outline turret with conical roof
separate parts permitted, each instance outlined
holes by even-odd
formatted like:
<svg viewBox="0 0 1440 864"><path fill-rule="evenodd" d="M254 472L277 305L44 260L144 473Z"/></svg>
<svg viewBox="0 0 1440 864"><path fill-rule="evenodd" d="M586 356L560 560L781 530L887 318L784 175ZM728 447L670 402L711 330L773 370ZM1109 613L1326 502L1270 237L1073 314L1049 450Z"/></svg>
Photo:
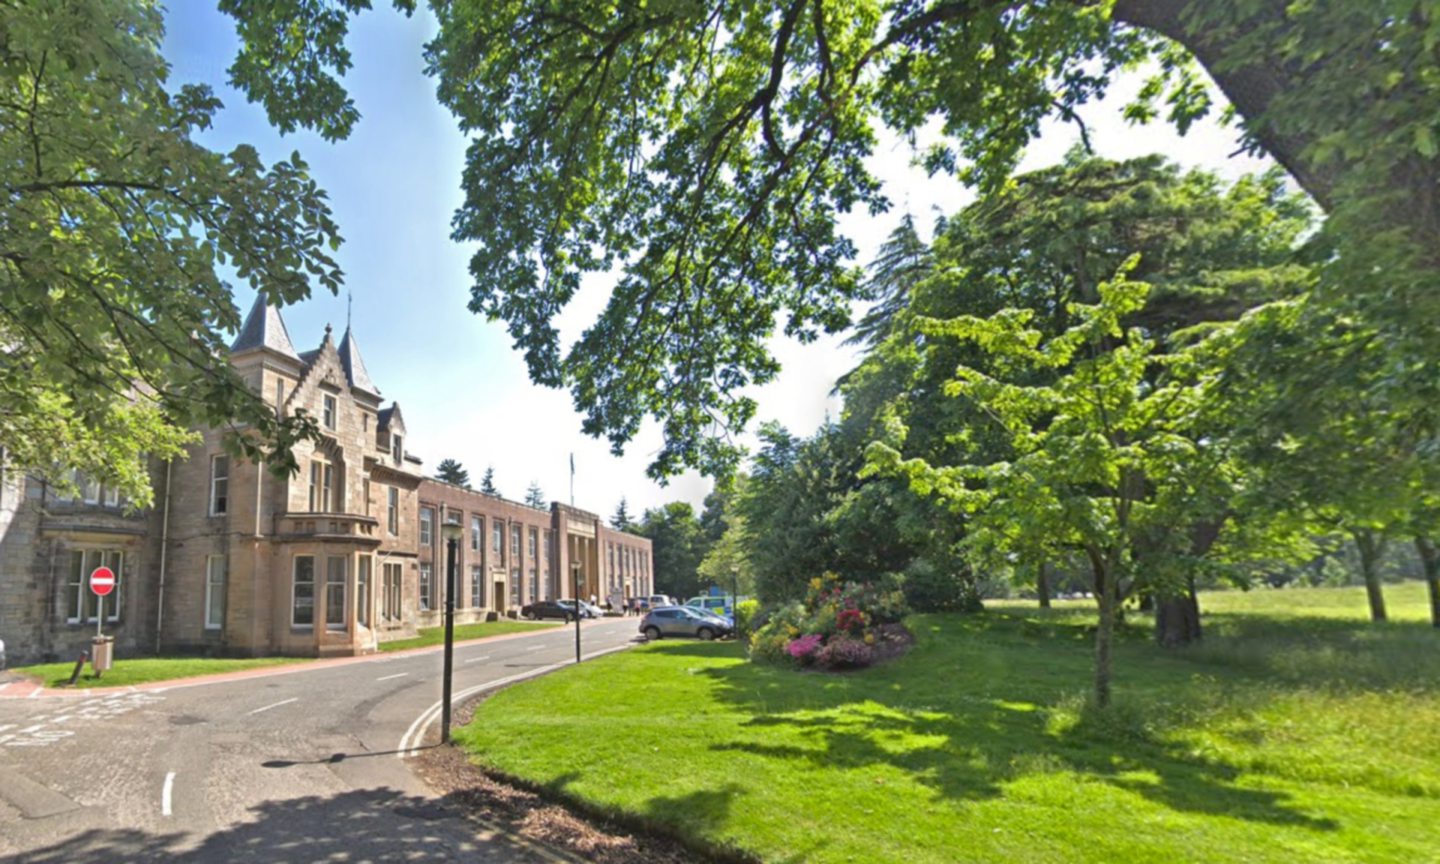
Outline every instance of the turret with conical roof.
<svg viewBox="0 0 1440 864"><path fill-rule="evenodd" d="M258 295L230 349L232 355L258 350L269 350L296 361L300 359L294 347L278 308L266 303L263 295Z"/></svg>
<svg viewBox="0 0 1440 864"><path fill-rule="evenodd" d="M347 328L338 347L338 352L349 386L353 389L378 397L381 393L370 378L351 329L347 324Z"/></svg>

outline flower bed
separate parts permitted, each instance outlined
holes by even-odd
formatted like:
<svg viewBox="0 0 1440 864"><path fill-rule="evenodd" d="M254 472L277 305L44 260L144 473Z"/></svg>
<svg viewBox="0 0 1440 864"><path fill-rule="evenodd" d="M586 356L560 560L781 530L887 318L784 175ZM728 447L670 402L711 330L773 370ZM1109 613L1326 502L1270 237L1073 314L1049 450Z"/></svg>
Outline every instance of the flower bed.
<svg viewBox="0 0 1440 864"><path fill-rule="evenodd" d="M750 641L750 657L757 662L835 670L862 668L881 658L900 654L911 639L900 622L907 612L903 592L894 584L843 582L834 573L812 579L804 601L787 604L770 611L766 620L753 634Z"/></svg>

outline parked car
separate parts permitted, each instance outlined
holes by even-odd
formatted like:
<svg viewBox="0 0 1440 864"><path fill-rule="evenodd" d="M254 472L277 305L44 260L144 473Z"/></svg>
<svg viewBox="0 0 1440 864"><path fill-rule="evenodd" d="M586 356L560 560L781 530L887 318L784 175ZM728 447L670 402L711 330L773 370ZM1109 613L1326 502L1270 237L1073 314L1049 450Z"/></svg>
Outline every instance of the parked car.
<svg viewBox="0 0 1440 864"><path fill-rule="evenodd" d="M582 618L597 619L604 616L603 610L587 601L581 600L580 605ZM568 599L563 599L556 602L567 609L573 611L575 607L575 601Z"/></svg>
<svg viewBox="0 0 1440 864"><path fill-rule="evenodd" d="M647 601L651 609L656 608L681 605L676 599L666 595L660 595L656 594L649 597Z"/></svg>
<svg viewBox="0 0 1440 864"><path fill-rule="evenodd" d="M528 604L522 607L520 613L522 618L536 619L558 618L567 622L574 620L576 615L573 607L562 606L560 602L546 600Z"/></svg>
<svg viewBox="0 0 1440 864"><path fill-rule="evenodd" d="M649 640L657 640L666 636L688 636L707 641L730 634L733 628L723 619L682 606L666 606L653 609L641 619L639 630Z"/></svg>

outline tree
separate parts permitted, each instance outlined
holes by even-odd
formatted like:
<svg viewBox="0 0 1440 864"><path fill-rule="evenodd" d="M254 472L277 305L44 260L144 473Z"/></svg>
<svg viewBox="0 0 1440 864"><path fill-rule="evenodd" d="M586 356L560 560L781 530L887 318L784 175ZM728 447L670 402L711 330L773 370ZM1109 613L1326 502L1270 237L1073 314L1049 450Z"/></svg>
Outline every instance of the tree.
<svg viewBox="0 0 1440 864"><path fill-rule="evenodd" d="M626 498L622 496L610 521L613 528L620 531L630 531L634 523L629 514Z"/></svg>
<svg viewBox="0 0 1440 864"><path fill-rule="evenodd" d="M485 494L495 496L499 496L499 492L494 481L494 470L493 465L487 467L483 475L481 481L480 491Z"/></svg>
<svg viewBox="0 0 1440 864"><path fill-rule="evenodd" d="M463 487L468 490L470 488L468 472L459 462L453 459L448 458L441 461L437 467L436 478L444 482Z"/></svg>
<svg viewBox="0 0 1440 864"><path fill-rule="evenodd" d="M1045 117L1081 122L1076 109L1104 97L1117 73L1149 61L1157 71L1125 113L1138 123L1161 115L1182 130L1217 107L1200 69L1211 76L1243 125L1243 147L1272 155L1327 213L1339 252L1326 270L1324 297L1374 319L1408 369L1435 355L1433 282L1440 264L1440 150L1433 125L1440 96L1430 77L1435 12L1429 3L1154 0L777 0L749 3L590 4L587 0L519 0L510 4L431 3L441 26L426 55L440 95L471 139L454 236L476 243L471 309L504 319L538 383L569 387L588 431L622 448L649 415L661 421L666 441L650 471L665 475L687 465L726 471L740 456L724 434L750 421L756 408L743 390L773 379L779 368L764 344L781 318L785 332L803 338L846 326L849 303L866 293L851 263L855 246L836 229L837 212L888 207L885 191L866 167L880 123L904 138L938 117L945 137L924 156L930 170L956 173L988 192L1000 189ZM222 2L238 22L243 48L231 75L282 127L309 126L331 137L345 135L356 114L335 77L350 62L343 46L347 17L369 3ZM587 272L624 268L606 309L567 353L552 322Z"/></svg>
<svg viewBox="0 0 1440 864"><path fill-rule="evenodd" d="M543 509L547 508L547 504L542 490L537 481L532 481L526 492L525 503L531 507Z"/></svg>
<svg viewBox="0 0 1440 864"><path fill-rule="evenodd" d="M702 588L708 585L720 586L726 592L738 591L739 595L751 595L755 590L755 577L749 552L750 538L747 533L745 517L735 512L727 521L727 527L719 540L710 546L698 568L699 583Z"/></svg>
<svg viewBox="0 0 1440 864"><path fill-rule="evenodd" d="M1071 326L1054 336L1030 326L1039 316L1030 309L1008 309L987 318L922 319L921 327L929 336L967 341L984 352L980 363L961 366L945 391L948 398L968 400L981 407L1008 441L1008 452L991 452L972 462L937 466L920 459L903 459L898 449L880 442L872 446L867 471L903 475L918 493L937 496L968 517L965 549L979 567L1013 560L1046 561L1075 549L1086 558L1100 619L1095 638L1094 700L1102 709L1110 703L1112 642L1122 600L1142 587L1165 594L1186 583L1207 553L1192 549L1189 526L1206 521L1226 522L1236 492L1232 469L1210 436L1214 429L1196 419L1207 415L1216 364L1204 343L1162 355L1159 341L1122 322L1143 308L1150 286L1129 280L1122 275L1096 287L1098 304L1071 304Z"/></svg>
<svg viewBox="0 0 1440 864"><path fill-rule="evenodd" d="M8 466L62 482L72 467L113 484L138 506L151 502L148 459L176 457L195 425L225 429L227 449L282 473L296 469L290 445L317 432L313 417L300 413L279 417L228 366L226 333L238 330L242 319L221 269L232 271L270 302L284 304L308 297L314 285L335 292L342 276L330 254L340 241L324 192L316 186L299 154L267 167L248 144L221 154L196 142L222 105L207 87L168 86L160 8L153 3L104 0L57 4L5 1L0 4L0 239L0 443Z"/></svg>
<svg viewBox="0 0 1440 864"><path fill-rule="evenodd" d="M870 274L866 286L875 305L858 321L851 336L845 340L845 344L862 345L873 348L889 336L897 318L908 305L912 289L932 272L930 249L919 237L911 215L907 213L882 246L869 268Z"/></svg>
<svg viewBox="0 0 1440 864"><path fill-rule="evenodd" d="M663 589L665 593L686 598L699 592L700 582L697 570L705 551L698 523L692 506L685 502L670 502L658 508L647 509L634 533L652 540L653 572L657 574L656 591Z"/></svg>

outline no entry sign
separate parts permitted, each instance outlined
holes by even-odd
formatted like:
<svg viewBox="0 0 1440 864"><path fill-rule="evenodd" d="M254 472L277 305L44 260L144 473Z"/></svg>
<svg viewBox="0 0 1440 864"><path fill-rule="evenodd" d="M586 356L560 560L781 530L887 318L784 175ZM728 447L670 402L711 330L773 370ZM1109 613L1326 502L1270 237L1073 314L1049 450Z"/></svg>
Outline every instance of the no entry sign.
<svg viewBox="0 0 1440 864"><path fill-rule="evenodd" d="M104 566L99 566L90 575L90 587L93 593L102 597L107 595L113 591L116 579L112 570Z"/></svg>

